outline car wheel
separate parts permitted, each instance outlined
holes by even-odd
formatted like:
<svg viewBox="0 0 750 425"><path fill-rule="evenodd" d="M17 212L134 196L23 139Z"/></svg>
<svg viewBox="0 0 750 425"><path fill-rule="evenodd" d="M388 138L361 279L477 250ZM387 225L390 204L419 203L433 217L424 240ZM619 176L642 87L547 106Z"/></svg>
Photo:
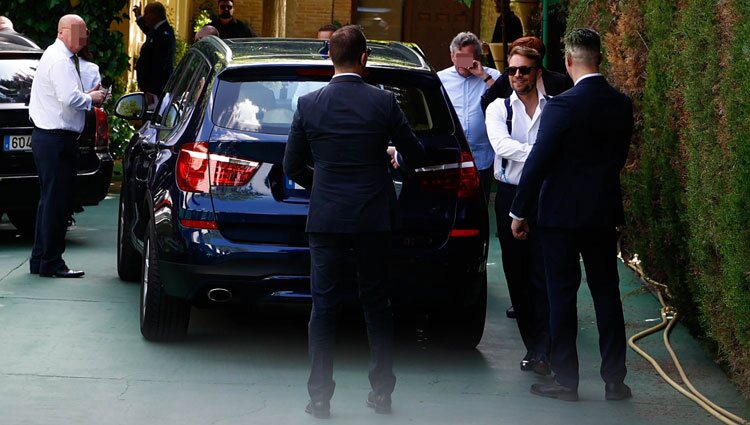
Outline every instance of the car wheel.
<svg viewBox="0 0 750 425"><path fill-rule="evenodd" d="M33 236L35 231L36 217L36 209L32 210L18 210L6 212L10 221L23 236Z"/></svg>
<svg viewBox="0 0 750 425"><path fill-rule="evenodd" d="M117 244L117 271L121 280L134 282L139 280L141 271L140 267L141 257L137 249L133 246L128 234L130 226L130 222L125 210L125 194L121 192L119 204Z"/></svg>
<svg viewBox="0 0 750 425"><path fill-rule="evenodd" d="M487 279L486 272L480 274L475 278L479 280L480 289L480 293L477 299L473 304L461 308L456 312L451 314L439 313L434 313L430 314L430 325L438 340L445 345L453 348L464 349L475 349L481 340L485 325L487 302Z"/></svg>
<svg viewBox="0 0 750 425"><path fill-rule="evenodd" d="M190 317L191 309L189 302L165 294L159 273L158 256L152 241L155 232L151 231L146 236L144 242L143 268L142 272L141 283L140 326L142 335L149 341L159 341L180 339L186 335Z"/></svg>

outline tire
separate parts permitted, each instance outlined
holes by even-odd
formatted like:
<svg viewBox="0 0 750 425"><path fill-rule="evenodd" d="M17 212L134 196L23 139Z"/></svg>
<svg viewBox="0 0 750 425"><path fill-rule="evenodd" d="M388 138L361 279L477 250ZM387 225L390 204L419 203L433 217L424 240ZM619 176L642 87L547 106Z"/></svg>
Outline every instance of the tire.
<svg viewBox="0 0 750 425"><path fill-rule="evenodd" d="M10 222L15 226L19 233L25 236L34 236L36 221L36 209L31 210L22 210L8 211L7 214Z"/></svg>
<svg viewBox="0 0 750 425"><path fill-rule="evenodd" d="M137 249L133 246L129 237L127 237L130 226L130 222L126 214L125 209L124 191L120 194L119 206L117 240L117 271L121 280L125 281L136 282L141 278L141 265L142 259L140 254Z"/></svg>
<svg viewBox="0 0 750 425"><path fill-rule="evenodd" d="M186 335L190 317L191 307L188 301L166 295L159 275L158 256L155 247L151 244L155 233L151 231L146 236L144 242L143 268L141 282L140 328L143 336L149 341L164 341L181 339Z"/></svg>
<svg viewBox="0 0 750 425"><path fill-rule="evenodd" d="M487 302L487 280L486 271L477 276L480 291L478 299L471 305L460 308L455 314L435 313L430 314L430 324L440 343L451 348L473 350L478 345L482 338L485 325Z"/></svg>

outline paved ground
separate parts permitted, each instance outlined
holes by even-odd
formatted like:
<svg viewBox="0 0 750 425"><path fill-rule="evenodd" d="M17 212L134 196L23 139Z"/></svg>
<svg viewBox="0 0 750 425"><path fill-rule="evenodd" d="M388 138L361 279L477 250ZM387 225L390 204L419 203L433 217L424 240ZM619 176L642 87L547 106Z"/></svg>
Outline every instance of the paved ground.
<svg viewBox="0 0 750 425"><path fill-rule="evenodd" d="M66 258L71 267L86 269L86 278L74 280L46 279L27 274L30 241L18 237L8 222L0 224L0 413L0 424L310 424L322 422L302 413L307 399L305 384L307 375L306 336L307 307L268 307L246 314L195 310L187 341L160 345L142 340L138 328L138 286L117 280L115 268L116 197L77 216L78 228L69 234ZM581 402L569 403L529 395L529 386L540 378L517 370L523 352L514 322L503 316L509 301L499 262L499 247L494 239L490 251L490 294L488 320L484 338L475 352L448 351L432 344L428 334L417 331L400 339L396 360L397 385L393 416L377 416L363 405L368 390L366 339L356 320L341 331L335 376L338 384L332 407L331 424L647 424L719 424L658 379L647 363L630 351L628 379L636 398L625 402L605 402L598 367L597 335L590 300L584 288L580 297ZM720 405L748 417L749 406L685 330L678 326L673 335L673 343L695 385ZM621 272L628 336L653 324L659 317L658 304L652 296L641 291L632 274L623 267ZM667 365L659 336L643 343Z"/></svg>

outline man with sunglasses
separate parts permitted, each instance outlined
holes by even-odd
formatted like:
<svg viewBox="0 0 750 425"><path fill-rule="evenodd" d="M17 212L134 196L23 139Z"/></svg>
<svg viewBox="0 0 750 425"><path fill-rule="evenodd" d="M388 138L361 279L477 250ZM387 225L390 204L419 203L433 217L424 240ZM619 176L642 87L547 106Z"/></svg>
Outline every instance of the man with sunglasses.
<svg viewBox="0 0 750 425"><path fill-rule="evenodd" d="M611 86L599 71L601 42L598 32L584 27L572 31L565 37L565 59L567 72L576 83L573 88L551 99L546 106L539 125L538 137L526 161L511 208L513 235L519 239L528 239L535 232L542 244L550 309L551 363L555 378L553 382L533 384L530 391L536 395L568 401L578 400L579 366L576 344L578 325L577 310L577 294L581 281L581 259L586 270L586 279L594 304L602 359L600 374L605 383L605 400L622 400L632 397L631 389L623 382L626 375L626 338L617 267L617 227L625 223L619 174L627 158L634 122L631 100ZM536 225L532 228L529 221L536 217Z"/></svg>
<svg viewBox="0 0 750 425"><path fill-rule="evenodd" d="M480 104L482 94L491 86L500 75L496 69L481 66L481 43L477 36L470 32L463 32L456 35L450 44L450 53L453 66L438 72L438 76L441 80L455 110L471 150L480 178L485 200L488 201L493 177L493 169L494 153L487 137L484 117Z"/></svg>
<svg viewBox="0 0 750 425"><path fill-rule="evenodd" d="M542 112L548 100L539 89L537 82L540 74L541 56L536 50L518 45L510 51L507 72L513 91L509 98L496 100L488 106L486 113L486 124L489 140L495 153L494 170L498 185L495 203L498 236L501 247L503 267L512 304L515 310L517 325L527 352L520 364L521 371L535 371L539 375L550 375L549 356L550 345L548 320L549 314L542 251L536 233L526 240L518 240L514 238L510 228L512 218L508 215L525 162L535 142Z"/></svg>
<svg viewBox="0 0 750 425"><path fill-rule="evenodd" d="M209 24L217 29L222 39L239 38L246 38L257 37L257 34L245 23L239 20L234 17L234 2L231 0L219 0L218 5L220 13L217 18Z"/></svg>

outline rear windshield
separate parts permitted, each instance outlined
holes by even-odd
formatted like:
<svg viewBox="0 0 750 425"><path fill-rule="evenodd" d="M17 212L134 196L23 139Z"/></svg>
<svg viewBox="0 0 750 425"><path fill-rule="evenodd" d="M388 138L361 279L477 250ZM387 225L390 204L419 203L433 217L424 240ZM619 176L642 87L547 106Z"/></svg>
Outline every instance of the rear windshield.
<svg viewBox="0 0 750 425"><path fill-rule="evenodd" d="M301 96L324 87L328 82L311 80L295 81L223 81L219 83L212 119L217 126L244 131L278 134L288 134L297 104L297 99ZM427 134L439 133L443 134L452 132L452 122L447 106L438 87L425 87L421 88L405 84L369 82L377 87L394 93L412 128L416 133Z"/></svg>
<svg viewBox="0 0 750 425"><path fill-rule="evenodd" d="M0 61L0 103L21 103L28 104L30 97L32 81L39 60L25 59L6 59Z"/></svg>

